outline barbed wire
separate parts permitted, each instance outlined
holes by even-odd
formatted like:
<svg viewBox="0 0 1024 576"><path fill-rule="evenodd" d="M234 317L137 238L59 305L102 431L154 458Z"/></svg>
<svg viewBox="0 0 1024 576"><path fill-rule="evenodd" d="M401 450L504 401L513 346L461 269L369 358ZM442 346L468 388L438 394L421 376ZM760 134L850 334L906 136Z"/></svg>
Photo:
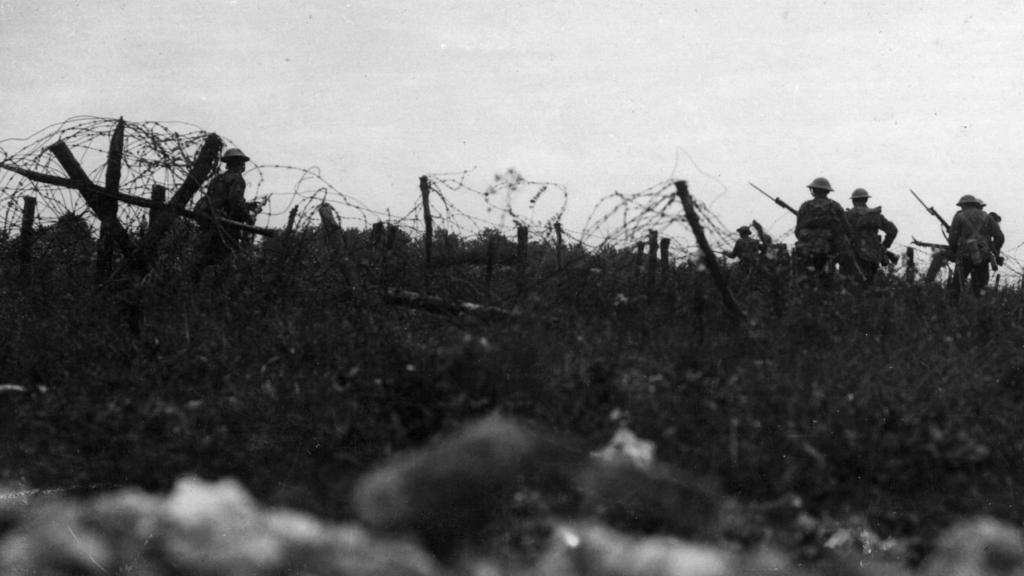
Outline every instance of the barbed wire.
<svg viewBox="0 0 1024 576"><path fill-rule="evenodd" d="M513 237L517 227L526 227L534 241L552 241L557 229L565 243L591 250L607 247L629 250L648 239L650 230L672 240L670 250L675 256L691 258L697 251L695 240L675 190L674 176L633 193L614 192L600 198L578 230L564 224L570 194L564 185L532 180L511 167L481 188L468 184L474 169L425 175L434 229L470 239L491 230ZM328 205L343 228L367 229L376 222L385 222L412 235L422 234L425 228L423 198L421 194L404 213L373 209L361 200L339 190L323 177L319 168L252 162L244 175L249 184L247 192L262 208L256 224L267 227L280 226L294 209L296 227L319 226L319 207ZM196 157L210 133L187 122L125 121L119 188L120 193L147 199L156 185L172 192L184 182ZM0 165L66 180L67 174L49 147L60 140L66 144L93 182L104 187L111 139L121 119L77 115L44 128L27 137L0 140ZM9 170L0 170L0 235L11 238L20 224L24 197L37 198L36 217L38 226L51 226L65 214L83 218L95 232L99 225L78 190L34 180ZM710 207L729 191L723 183L702 171L684 150L695 170L720 188L709 204L692 195L693 204L712 249L720 252L731 248L737 236ZM149 209L120 202L117 217L128 231L137 231L146 225ZM1007 255L1005 269L1018 277L1024 272L1023 263ZM791 236L792 228L776 237L776 242ZM230 139L220 136L225 147L237 147ZM783 213L769 227L785 217Z"/></svg>
<svg viewBox="0 0 1024 576"><path fill-rule="evenodd" d="M155 185L172 192L184 182L191 166L209 133L193 125L181 122L124 121L123 151L118 189L121 193L140 198L149 198ZM375 220L387 218L387 214L374 211L357 199L341 192L323 178L317 166L307 168L251 162L245 175L250 184L247 190L263 208L256 221L259 225L272 226L296 208L298 224L312 223L318 207L325 202L335 207L342 222L351 226L365 226ZM84 116L76 116L45 128L26 138L0 140L0 165L58 178L67 178L66 172L48 148L60 140L65 143L94 183L104 187L110 146L119 119ZM58 185L39 182L9 170L0 170L0 203L4 208L1 233L9 236L20 223L23 199L30 196L37 199L36 220L40 226L50 226L65 214L82 215L94 230L98 224L79 191ZM136 231L146 224L149 209L121 202L118 207L118 218L127 230ZM291 190L267 190L268 180L294 182ZM225 147L237 147L230 139L220 136ZM198 201L199 193L191 201Z"/></svg>

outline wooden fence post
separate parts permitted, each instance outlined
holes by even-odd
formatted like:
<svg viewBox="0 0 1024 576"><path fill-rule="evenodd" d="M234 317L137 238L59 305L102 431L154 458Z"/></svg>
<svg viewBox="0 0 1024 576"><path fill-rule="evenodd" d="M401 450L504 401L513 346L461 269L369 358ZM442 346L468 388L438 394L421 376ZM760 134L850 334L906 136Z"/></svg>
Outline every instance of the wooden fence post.
<svg viewBox="0 0 1024 576"><path fill-rule="evenodd" d="M382 221L379 221L372 224L371 237L372 244L374 248L378 248L384 240L384 225Z"/></svg>
<svg viewBox="0 0 1024 576"><path fill-rule="evenodd" d="M660 247L661 279L662 286L667 285L670 272L669 254L670 240L669 238L662 238L660 241Z"/></svg>
<svg viewBox="0 0 1024 576"><path fill-rule="evenodd" d="M658 232L650 229L648 241L648 257L646 275L646 287L648 299L652 300L654 296L658 257Z"/></svg>
<svg viewBox="0 0 1024 576"><path fill-rule="evenodd" d="M426 270L430 269L432 257L433 226L429 200L430 190L429 179L425 176L421 176L419 180L422 201L425 230L424 234L425 256Z"/></svg>
<svg viewBox="0 0 1024 576"><path fill-rule="evenodd" d="M284 234L286 238L291 236L294 231L294 227L297 216L298 206L293 206L289 213L289 214Z"/></svg>
<svg viewBox="0 0 1024 576"><path fill-rule="evenodd" d="M491 294L492 281L495 264L497 248L497 237L491 234L488 238L486 258L485 281L485 294L489 297Z"/></svg>
<svg viewBox="0 0 1024 576"><path fill-rule="evenodd" d="M733 320L745 322L746 316L739 307L729 289L718 265L717 259L706 238L688 191L688 187L685 181L680 180L675 182L677 193L683 204L685 216L704 256L703 261L719 291L726 309Z"/></svg>
<svg viewBox="0 0 1024 576"><path fill-rule="evenodd" d="M394 249L397 238L398 228L395 224L389 223L386 230L385 247L386 250L390 251Z"/></svg>
<svg viewBox="0 0 1024 576"><path fill-rule="evenodd" d="M167 187L157 184L153 184L151 191L151 200L162 205L166 202L166 197ZM149 226L151 226L153 222L160 210L157 206L154 206L149 208L148 219Z"/></svg>
<svg viewBox="0 0 1024 576"><path fill-rule="evenodd" d="M912 283L915 281L917 272L915 260L915 252L914 248L908 246L905 255L905 279L908 283Z"/></svg>
<svg viewBox="0 0 1024 576"><path fill-rule="evenodd" d="M34 230L35 210L37 201L35 197L27 196L23 198L23 208L22 219L19 242L19 257L20 267L19 272L22 277L26 277L30 271L31 265L31 250Z"/></svg>
<svg viewBox="0 0 1024 576"><path fill-rule="evenodd" d="M520 295L525 291L526 283L527 260L528 254L528 227L521 225L517 227L517 290Z"/></svg>
<svg viewBox="0 0 1024 576"><path fill-rule="evenodd" d="M633 283L634 289L638 289L643 261L645 242L641 241L636 243L636 250L634 260L634 264Z"/></svg>
<svg viewBox="0 0 1024 576"><path fill-rule="evenodd" d="M125 121L120 118L111 137L108 151L104 187L108 197L104 198L97 197L94 207L101 222L100 234L97 250L96 273L96 282L101 283L107 281L113 272L114 246L117 231L115 226L118 222L118 201L113 197L120 192L121 166L123 159Z"/></svg>

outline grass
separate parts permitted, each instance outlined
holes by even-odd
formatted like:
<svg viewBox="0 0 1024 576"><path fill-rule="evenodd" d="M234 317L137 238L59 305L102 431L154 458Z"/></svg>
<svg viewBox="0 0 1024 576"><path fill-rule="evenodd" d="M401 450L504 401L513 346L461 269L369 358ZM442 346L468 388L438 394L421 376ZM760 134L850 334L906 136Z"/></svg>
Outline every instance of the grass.
<svg viewBox="0 0 1024 576"><path fill-rule="evenodd" d="M346 252L360 279L350 286L338 259L312 231L270 244L193 284L183 270L190 258L187 250L174 252L144 279L96 287L89 266L69 266L67 253L37 252L32 276L18 279L13 254L0 254L0 383L19 384L27 391L3 393L0 433L13 440L0 446L0 480L44 488L94 490L123 484L164 491L182 474L238 478L261 499L343 519L349 515L348 492L355 477L375 461L493 409L535 420L599 446L622 421L657 443L660 457L690 471L715 478L729 494L750 502L798 492L816 511L859 511L892 533L929 532L961 514L989 512L1015 522L1023 520L1015 493L1024 485L1024 437L1019 417L1024 401L1024 330L1020 292L1004 290L958 302L938 285L907 284L891 277L876 289L797 287L783 277L772 291L740 290L740 302L750 316L749 328L738 329L727 319L706 272L691 266L678 266L659 297L648 302L635 282L628 252L576 253L563 273L556 272L549 247L531 247L530 291L516 295L514 268L499 268L487 293L471 239L450 249L450 263L424 276L418 243L405 239L385 253L353 230ZM512 321L445 316L388 303L381 285L422 290L429 280L429 292L452 299L471 299L518 310Z"/></svg>

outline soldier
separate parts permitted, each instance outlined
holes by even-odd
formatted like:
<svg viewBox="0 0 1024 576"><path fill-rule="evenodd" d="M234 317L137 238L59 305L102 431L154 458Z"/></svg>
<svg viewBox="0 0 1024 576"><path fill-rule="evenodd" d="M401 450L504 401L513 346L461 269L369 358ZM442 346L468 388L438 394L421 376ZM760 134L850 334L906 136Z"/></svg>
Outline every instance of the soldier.
<svg viewBox="0 0 1024 576"><path fill-rule="evenodd" d="M864 188L856 188L851 196L852 208L846 210L846 218L852 233L852 246L853 250L850 273L860 271L862 281L867 284L872 282L880 266L888 263L893 255L889 251L898 232L897 227L883 215L881 207L868 208L867 203L870 196ZM884 239L880 240L878 235L879 231L884 232Z"/></svg>
<svg viewBox="0 0 1024 576"><path fill-rule="evenodd" d="M972 293L976 295L982 294L989 280L989 266L996 267L1000 257L1000 251L1005 239L998 221L982 209L985 203L971 195L963 195L956 204L962 208L954 217L950 225L948 240L950 250L955 256L954 280L951 286L958 294L962 292L969 278Z"/></svg>
<svg viewBox="0 0 1024 576"><path fill-rule="evenodd" d="M224 151L222 158L227 170L216 175L209 184L206 196L196 206L196 213L206 217L199 220L202 243L202 254L197 272L201 273L206 266L223 263L233 252L238 249L242 239L242 232L237 228L226 226L212 219L218 217L253 225L255 220L245 199L246 182L242 174L245 169L245 163L251 159L236 147Z"/></svg>
<svg viewBox="0 0 1024 576"><path fill-rule="evenodd" d="M825 280L832 278L838 256L848 251L849 245L846 220L843 208L840 204L828 198L828 194L833 190L827 178L820 177L814 179L808 186L813 198L803 203L798 210L795 232L797 240L795 248L799 265L809 271L813 271L821 278Z"/></svg>
<svg viewBox="0 0 1024 576"><path fill-rule="evenodd" d="M736 242L733 249L725 254L727 257L739 259L740 263L748 265L755 264L763 251L763 248L760 241L751 237L752 232L749 226L742 226L736 230L741 236Z"/></svg>

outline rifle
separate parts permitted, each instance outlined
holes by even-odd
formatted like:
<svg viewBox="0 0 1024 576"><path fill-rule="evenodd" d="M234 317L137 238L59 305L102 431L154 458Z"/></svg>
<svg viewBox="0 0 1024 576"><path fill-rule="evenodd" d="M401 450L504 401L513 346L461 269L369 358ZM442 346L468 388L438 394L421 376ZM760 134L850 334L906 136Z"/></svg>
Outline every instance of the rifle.
<svg viewBox="0 0 1024 576"><path fill-rule="evenodd" d="M798 215L798 211L784 201L777 197L773 197L762 189L752 183L748 182L748 184L765 196L781 207L786 209L794 215Z"/></svg>
<svg viewBox="0 0 1024 576"><path fill-rule="evenodd" d="M932 207L927 206L919 196L911 188L910 191L917 201L931 214L938 219L942 227L942 232L944 237L949 233L950 226L938 212Z"/></svg>
<svg viewBox="0 0 1024 576"><path fill-rule="evenodd" d="M950 247L948 245L933 243L923 242L919 241L912 237L912 241L911 244L918 246L940 250L950 251Z"/></svg>

